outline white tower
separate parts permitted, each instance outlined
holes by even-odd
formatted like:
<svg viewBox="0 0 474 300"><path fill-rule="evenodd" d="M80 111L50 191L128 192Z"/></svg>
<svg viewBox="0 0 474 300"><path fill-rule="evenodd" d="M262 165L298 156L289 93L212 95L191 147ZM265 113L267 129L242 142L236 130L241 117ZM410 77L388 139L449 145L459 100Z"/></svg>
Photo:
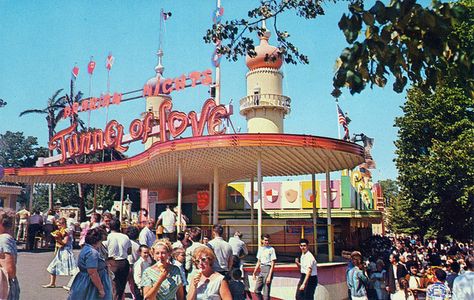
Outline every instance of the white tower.
<svg viewBox="0 0 474 300"><path fill-rule="evenodd" d="M163 52L160 48L157 53L158 59L158 63L155 68L156 76L148 80L146 84L151 88L151 96L146 96L146 112L153 112L155 118L159 123L159 108L163 101L167 99L171 100L170 94L164 94L162 91L161 85L163 81L162 77L164 70L162 63ZM145 145L145 149L147 149L154 143L160 140L160 135L156 135L147 139ZM159 92L155 92L157 88Z"/></svg>
<svg viewBox="0 0 474 300"><path fill-rule="evenodd" d="M264 35L260 37L260 45L255 47L256 55L254 58L247 55L246 62L249 71L246 75L247 83L247 96L240 100L240 113L246 117L247 121L247 129L248 133L284 133L284 127L283 121L286 114L290 113L290 98L282 94L282 87L283 73L279 70L283 63L283 61L277 47L269 45L270 32L266 31Z"/></svg>

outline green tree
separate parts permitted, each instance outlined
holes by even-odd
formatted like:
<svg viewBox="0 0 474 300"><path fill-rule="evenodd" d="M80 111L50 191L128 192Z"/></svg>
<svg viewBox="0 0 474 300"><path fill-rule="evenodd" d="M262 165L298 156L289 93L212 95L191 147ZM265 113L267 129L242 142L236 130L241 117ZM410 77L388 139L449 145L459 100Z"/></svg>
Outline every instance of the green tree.
<svg viewBox="0 0 474 300"><path fill-rule="evenodd" d="M33 167L38 157L43 157L47 155L47 149L38 146L36 137L28 136L26 138L22 132L12 132L8 131L4 134L0 134L0 165L7 167ZM25 187L27 185L22 185L24 192L19 197L18 201L23 204L26 204L29 198L30 189Z"/></svg>
<svg viewBox="0 0 474 300"><path fill-rule="evenodd" d="M445 66L444 75L438 78L437 87L433 92L417 87L410 90L405 105L403 106L404 116L396 119L395 125L399 127L398 138L396 142L398 156L396 162L399 173L399 181L401 185L400 210L397 221L400 230L407 232L413 231L430 236L450 236L460 238L474 238L474 212L473 208L474 198L474 114L473 110L474 102L471 88L466 80L462 65ZM471 51L474 47L474 0L461 1L467 8L468 16L456 23L453 32L448 38L459 41L459 47Z"/></svg>
<svg viewBox="0 0 474 300"><path fill-rule="evenodd" d="M22 132L14 132L8 131L4 134L0 134L0 165L7 167L30 167L34 166L36 161L39 156L46 156L47 152L47 149L38 146L37 138L31 136L25 137Z"/></svg>
<svg viewBox="0 0 474 300"><path fill-rule="evenodd" d="M363 0L350 0L348 6L349 12L341 17L339 26L350 46L343 50L337 61L337 69L333 81L334 90L332 94L336 97L340 95L342 87L348 87L352 94L361 92L367 85L385 86L389 73L395 77L394 91L401 92L409 81L426 90L434 90L446 68L454 64L462 67L458 75L462 76L470 92L474 92L474 50L462 46L462 38L452 34L460 23L468 17L469 10L466 4L473 0L450 3L442 3L435 0L430 7L423 7L414 0L391 0L388 6L377 0L371 8L365 9ZM290 33L279 29L277 20L280 15L287 13L293 13L304 19L313 19L324 14L323 1L280 0L261 0L258 7L249 11L245 18L232 20L213 25L204 36L205 43L216 43L219 53L234 61L244 54L255 55L252 33L262 34L266 30L262 25L263 20L272 22L279 46L279 52L287 63L308 63L309 59L290 40ZM266 59L276 59L275 55L269 55Z"/></svg>
<svg viewBox="0 0 474 300"><path fill-rule="evenodd" d="M45 118L47 122L48 132L48 141L50 141L56 132L56 128L58 123L61 119L63 115L63 110L66 104L64 96L58 97L62 90L63 89L59 89L48 99L46 107L42 109L32 109L26 110L20 113L20 117L25 115L32 114L39 114L46 115ZM49 205L52 209L54 200L53 195L53 187L51 183L49 186ZM48 151L49 156L53 156L53 149Z"/></svg>
<svg viewBox="0 0 474 300"><path fill-rule="evenodd" d="M48 140L51 140L56 133L56 128L58 123L62 117L62 112L66 104L65 100L66 100L64 96L60 97L59 96L63 89L59 89L48 99L46 107L41 109L32 109L26 110L20 113L19 117L26 115L33 114L37 114L46 115L45 118L47 122L48 132ZM50 150L50 156L53 156L52 150Z"/></svg>
<svg viewBox="0 0 474 300"><path fill-rule="evenodd" d="M401 228L418 231L422 234L427 234L437 236L451 236L457 238L468 238L472 235L473 217L474 189L474 106L473 99L469 97L464 89L451 87L438 87L434 94L427 94L421 90L416 88L409 90L406 103L403 107L404 115L396 119L395 125L399 127L398 138L395 144L397 148L396 164L399 172L399 179L401 191L400 197L401 205L406 216L397 221Z"/></svg>

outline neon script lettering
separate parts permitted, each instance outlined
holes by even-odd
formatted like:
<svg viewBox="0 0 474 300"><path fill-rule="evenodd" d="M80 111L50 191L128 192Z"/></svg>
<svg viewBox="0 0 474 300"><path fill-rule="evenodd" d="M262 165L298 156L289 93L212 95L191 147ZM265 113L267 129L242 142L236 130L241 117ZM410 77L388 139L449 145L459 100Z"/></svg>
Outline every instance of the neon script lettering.
<svg viewBox="0 0 474 300"><path fill-rule="evenodd" d="M131 122L129 126L129 134L124 135L124 126L119 123L115 120L110 121L106 126L104 131L98 129L90 131L81 132L77 132L77 123L72 124L71 126L57 133L50 141L48 146L50 150L58 149L61 154L60 162L63 163L69 158L73 158L85 154L90 154L100 150L113 148L120 152L126 152L129 147L124 145L134 141L142 140L140 141L145 144L150 136L160 135L160 143L176 138L183 134L190 125L192 129L192 136L196 137L204 134L205 127L209 135L224 134L226 129L222 128L222 119L227 117L232 114L232 110L228 111L226 107L222 105L217 105L213 99L209 99L204 102L200 115L193 110L188 114L178 111L172 111L172 102L169 100L164 100L159 109L159 123L152 112L148 112L143 119L136 119ZM153 130L155 126L159 130Z"/></svg>

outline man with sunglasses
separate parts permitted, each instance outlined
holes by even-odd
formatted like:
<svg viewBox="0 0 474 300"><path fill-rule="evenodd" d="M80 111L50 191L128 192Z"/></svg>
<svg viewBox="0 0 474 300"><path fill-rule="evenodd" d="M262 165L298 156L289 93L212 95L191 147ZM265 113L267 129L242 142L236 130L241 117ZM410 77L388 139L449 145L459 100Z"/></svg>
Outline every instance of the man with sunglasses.
<svg viewBox="0 0 474 300"><path fill-rule="evenodd" d="M299 246L301 251L301 255L300 259L296 258L295 261L298 268L300 268L300 272L301 274L299 282L297 286L296 296L296 300L313 300L316 287L318 283L317 272L317 262L313 255L308 248L309 241L306 239L300 239Z"/></svg>
<svg viewBox="0 0 474 300"><path fill-rule="evenodd" d="M270 236L266 234L262 236L263 247L262 245L258 250L257 255L257 263L254 270L253 275L253 279L256 280L255 293L258 299L270 300L270 292L271 284L273 277L273 272L276 259L277 259L275 249L269 245ZM256 275L260 266L260 272L257 278Z"/></svg>

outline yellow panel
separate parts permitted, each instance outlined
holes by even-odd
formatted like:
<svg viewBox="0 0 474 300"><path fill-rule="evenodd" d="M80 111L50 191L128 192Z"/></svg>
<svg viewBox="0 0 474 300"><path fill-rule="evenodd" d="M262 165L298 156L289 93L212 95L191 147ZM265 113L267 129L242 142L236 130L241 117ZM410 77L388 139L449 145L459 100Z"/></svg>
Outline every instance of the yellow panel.
<svg viewBox="0 0 474 300"><path fill-rule="evenodd" d="M310 199L312 195L312 182L310 181L302 181L301 184L302 205L302 208L310 208L314 207L311 205L313 205ZM320 209L320 202L321 204L320 197L320 185L319 181L315 181L316 189L316 207Z"/></svg>

